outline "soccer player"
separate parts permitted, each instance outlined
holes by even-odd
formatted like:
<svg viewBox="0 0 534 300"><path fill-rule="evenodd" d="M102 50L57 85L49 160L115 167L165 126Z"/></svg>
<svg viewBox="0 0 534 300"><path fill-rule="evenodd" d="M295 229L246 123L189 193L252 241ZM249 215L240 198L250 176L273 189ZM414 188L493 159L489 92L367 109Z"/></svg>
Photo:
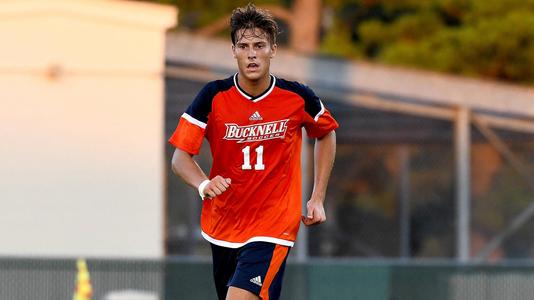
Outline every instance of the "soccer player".
<svg viewBox="0 0 534 300"><path fill-rule="evenodd" d="M197 189L203 201L201 217L201 234L211 244L212 250L214 279L219 299L279 299L286 258L295 241L301 220L307 226L324 222L326 218L323 204L327 185L334 159L336 143L335 130L338 124L311 89L304 85L270 75L270 60L276 55L278 26L269 13L250 4L245 7L235 9L230 20L233 57L237 60L238 73L228 78L206 84L180 119L177 128L168 141L176 147L172 160L172 170L188 184ZM315 169L313 191L308 203L306 215L301 217L301 150L302 126L306 129L307 135L317 139L314 152ZM206 176L193 158L199 151L204 137L209 143L213 160L210 176Z"/></svg>

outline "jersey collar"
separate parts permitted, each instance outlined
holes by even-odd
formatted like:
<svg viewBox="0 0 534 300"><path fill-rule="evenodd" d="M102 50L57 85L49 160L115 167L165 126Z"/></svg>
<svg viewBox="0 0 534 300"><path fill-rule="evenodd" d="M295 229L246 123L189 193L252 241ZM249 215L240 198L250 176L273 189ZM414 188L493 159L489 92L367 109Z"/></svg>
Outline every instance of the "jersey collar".
<svg viewBox="0 0 534 300"><path fill-rule="evenodd" d="M251 100L253 102L257 102L265 98L271 93L275 86L276 81L276 77L271 74L270 75L271 79L269 87L263 92L257 96L253 96L244 91L240 86L239 86L237 77L238 73L235 73L233 77L234 84L236 88L241 95L247 99Z"/></svg>

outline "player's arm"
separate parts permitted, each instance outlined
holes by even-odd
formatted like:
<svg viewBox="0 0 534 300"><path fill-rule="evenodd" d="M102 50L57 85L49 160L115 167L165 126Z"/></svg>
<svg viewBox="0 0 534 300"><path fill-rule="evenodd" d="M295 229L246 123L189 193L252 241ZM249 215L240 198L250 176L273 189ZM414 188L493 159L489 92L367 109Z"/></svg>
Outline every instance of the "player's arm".
<svg viewBox="0 0 534 300"><path fill-rule="evenodd" d="M192 157L199 153L202 143L207 125L208 116L211 110L211 105L213 98L218 92L218 88L216 82L210 82L204 86L187 109L180 118L178 126L169 141L175 148L171 164L171 167L174 173L179 176L189 185L197 189L202 198L212 198L223 193L229 187L230 179L225 179L220 176L216 176L210 180Z"/></svg>
<svg viewBox="0 0 534 300"><path fill-rule="evenodd" d="M314 182L312 194L309 201L307 203L307 215L303 216L302 220L305 225L309 225L318 224L326 221L326 216L324 208L324 203L327 187L335 156L336 146L336 136L335 131L330 131L328 134L316 140L314 151Z"/></svg>
<svg viewBox="0 0 534 300"><path fill-rule="evenodd" d="M229 188L231 181L229 178L224 178L218 175L210 180L208 178L193 158L191 154L178 148L176 148L172 158L171 167L174 173L182 178L189 185L199 190L199 193L207 198L212 198L221 194Z"/></svg>

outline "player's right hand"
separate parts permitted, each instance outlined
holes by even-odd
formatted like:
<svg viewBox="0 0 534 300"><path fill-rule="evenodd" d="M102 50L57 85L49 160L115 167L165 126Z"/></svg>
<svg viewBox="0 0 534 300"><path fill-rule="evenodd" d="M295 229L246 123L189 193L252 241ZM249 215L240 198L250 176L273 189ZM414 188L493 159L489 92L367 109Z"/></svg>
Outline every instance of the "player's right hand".
<svg viewBox="0 0 534 300"><path fill-rule="evenodd" d="M226 191L230 186L231 182L231 178L223 178L222 176L218 175L213 178L210 181L206 186L203 191L205 198L213 198L220 195Z"/></svg>

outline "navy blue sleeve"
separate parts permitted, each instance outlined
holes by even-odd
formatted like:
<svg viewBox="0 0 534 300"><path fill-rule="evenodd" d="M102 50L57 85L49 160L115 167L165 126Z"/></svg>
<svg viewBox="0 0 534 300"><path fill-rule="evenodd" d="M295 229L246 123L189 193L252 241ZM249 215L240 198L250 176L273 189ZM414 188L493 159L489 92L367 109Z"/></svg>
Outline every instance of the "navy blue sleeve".
<svg viewBox="0 0 534 300"><path fill-rule="evenodd" d="M206 124L208 120L208 116L211 111L212 103L214 98L219 92L227 90L233 86L233 77L229 77L225 79L212 81L208 83L202 88L186 111L185 113L197 120Z"/></svg>
<svg viewBox="0 0 534 300"><path fill-rule="evenodd" d="M302 85L302 91L303 97L305 101L305 109L306 113L308 113L312 119L314 119L322 112L323 108L323 107L319 98L310 88L304 85Z"/></svg>
<svg viewBox="0 0 534 300"><path fill-rule="evenodd" d="M207 84L202 88L193 101L186 110L186 114L187 114L195 119L204 123L207 123L208 119L208 116L211 111L212 102L214 97L219 91L218 84L214 81Z"/></svg>

